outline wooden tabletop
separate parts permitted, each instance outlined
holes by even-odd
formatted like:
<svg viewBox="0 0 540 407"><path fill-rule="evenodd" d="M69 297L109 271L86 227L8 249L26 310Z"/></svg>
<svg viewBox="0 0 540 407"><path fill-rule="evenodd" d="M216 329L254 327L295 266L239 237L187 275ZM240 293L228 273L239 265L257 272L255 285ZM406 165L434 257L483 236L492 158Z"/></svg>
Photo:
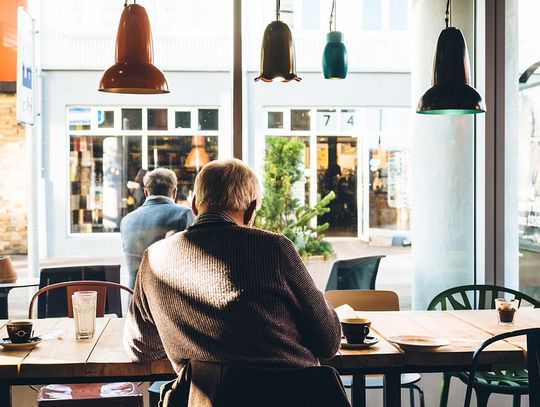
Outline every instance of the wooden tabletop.
<svg viewBox="0 0 540 407"><path fill-rule="evenodd" d="M350 350L340 349L337 355L326 363L349 372L356 369L363 372L380 369L428 371L445 370L469 365L474 351L483 341L495 334L510 330L528 327L540 326L540 310L520 309L516 315L516 325L512 328L498 326L495 311L440 311L360 312L361 316L372 320L372 334L381 338L380 342L365 350ZM41 344L32 350L0 351L0 379L13 383L47 377L51 383L55 377L62 378L70 377L77 378L138 377L162 374L175 374L167 359L145 364L132 363L122 348L123 319L106 317L97 319L96 334L92 340L75 340L73 319L57 318L34 320L34 332L36 336L51 331L62 331L63 337L43 340ZM483 364L504 363L520 363L524 359L526 346L524 337L495 343L484 352ZM428 358L426 352L404 352L396 345L389 342L387 338L397 335L427 335L445 338L450 341L449 345L430 352ZM0 321L0 337L7 337L5 321Z"/></svg>

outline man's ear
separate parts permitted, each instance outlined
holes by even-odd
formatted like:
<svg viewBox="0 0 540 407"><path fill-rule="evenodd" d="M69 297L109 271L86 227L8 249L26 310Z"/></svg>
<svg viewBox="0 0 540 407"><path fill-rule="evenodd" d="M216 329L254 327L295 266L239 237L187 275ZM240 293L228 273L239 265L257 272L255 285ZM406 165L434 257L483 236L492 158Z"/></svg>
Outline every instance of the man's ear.
<svg viewBox="0 0 540 407"><path fill-rule="evenodd" d="M148 197L149 196L149 192L147 188L145 188L143 189L145 197Z"/></svg>
<svg viewBox="0 0 540 407"><path fill-rule="evenodd" d="M196 198L197 197L193 196L192 201L192 210L194 215L197 216L198 216L199 212L197 207L196 204Z"/></svg>
<svg viewBox="0 0 540 407"><path fill-rule="evenodd" d="M254 218L254 214L257 206L257 200L253 200L249 205L245 212L244 213L244 217L243 221L245 226L252 226L252 222Z"/></svg>
<svg viewBox="0 0 540 407"><path fill-rule="evenodd" d="M177 192L177 187L175 187L172 192L170 198L174 200L176 200Z"/></svg>

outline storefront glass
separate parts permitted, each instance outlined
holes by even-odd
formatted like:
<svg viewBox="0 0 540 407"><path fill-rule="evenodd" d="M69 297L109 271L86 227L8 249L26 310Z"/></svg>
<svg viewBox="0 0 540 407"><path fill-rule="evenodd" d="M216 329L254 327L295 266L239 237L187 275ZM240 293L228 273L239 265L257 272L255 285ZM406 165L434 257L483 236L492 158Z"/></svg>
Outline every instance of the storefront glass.
<svg viewBox="0 0 540 407"><path fill-rule="evenodd" d="M172 168L178 178L177 203L188 205L192 196L195 176L205 164L218 158L218 141L219 111L215 108L111 108L71 107L67 110L70 135L70 233L92 233L119 232L121 218L144 203L142 182L145 172L158 167Z"/></svg>

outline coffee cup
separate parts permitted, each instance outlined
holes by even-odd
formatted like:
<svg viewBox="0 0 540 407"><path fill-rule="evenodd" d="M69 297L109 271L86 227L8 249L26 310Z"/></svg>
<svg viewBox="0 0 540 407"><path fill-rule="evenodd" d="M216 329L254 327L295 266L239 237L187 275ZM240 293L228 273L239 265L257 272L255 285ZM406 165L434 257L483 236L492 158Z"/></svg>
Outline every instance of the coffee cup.
<svg viewBox="0 0 540 407"><path fill-rule="evenodd" d="M33 331L32 329L33 325L31 321L11 321L7 323L7 332L10 339L12 343L25 343L29 342L31 337L32 337Z"/></svg>
<svg viewBox="0 0 540 407"><path fill-rule="evenodd" d="M341 324L343 333L348 343L353 344L362 344L365 340L370 331L370 326L371 322L367 319L363 318L346 318L341 320Z"/></svg>

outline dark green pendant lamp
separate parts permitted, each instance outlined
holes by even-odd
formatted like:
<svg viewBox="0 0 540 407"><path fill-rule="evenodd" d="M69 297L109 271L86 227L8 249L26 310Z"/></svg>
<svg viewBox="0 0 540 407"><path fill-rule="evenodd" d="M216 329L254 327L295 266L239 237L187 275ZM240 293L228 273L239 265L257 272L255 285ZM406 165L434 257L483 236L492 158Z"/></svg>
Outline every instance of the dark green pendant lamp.
<svg viewBox="0 0 540 407"><path fill-rule="evenodd" d="M450 0L447 0L446 15L445 19L446 27L439 36L434 57L433 68L432 87L426 91L419 101L417 108L417 113L421 114L444 115L459 115L484 113L486 109L483 99L477 90L470 86L470 71L467 47L463 36L460 30L454 27L449 27L449 14Z"/></svg>
<svg viewBox="0 0 540 407"><path fill-rule="evenodd" d="M337 11L336 10L336 0L333 0L332 4L332 8L330 16L330 30L327 34L327 42L323 54L322 62L323 74L325 79L345 79L348 69L348 64L347 51L343 41L343 34L336 30ZM332 22L334 24L334 28L332 31Z"/></svg>
<svg viewBox="0 0 540 407"><path fill-rule="evenodd" d="M298 81L302 80L296 75L295 58L295 50L291 32L287 24L279 20L280 18L280 1L276 0L276 21L271 22L265 29L261 50L260 75L254 81L262 80L264 82L288 82L292 80Z"/></svg>

